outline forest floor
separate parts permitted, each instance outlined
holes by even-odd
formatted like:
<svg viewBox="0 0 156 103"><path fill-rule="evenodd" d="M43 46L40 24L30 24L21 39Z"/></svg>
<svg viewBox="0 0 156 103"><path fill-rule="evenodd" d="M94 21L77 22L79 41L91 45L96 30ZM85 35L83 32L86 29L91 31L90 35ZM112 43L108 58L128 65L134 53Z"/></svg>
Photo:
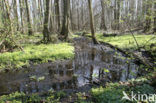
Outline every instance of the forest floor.
<svg viewBox="0 0 156 103"><path fill-rule="evenodd" d="M153 73L146 75L148 76L141 77L137 79L130 80L126 82L113 83L109 83L104 87L97 87L93 88L89 91L87 93L83 92L78 92L70 94L70 95L63 91L59 91L57 92L51 91L44 93L40 94L34 93L30 95L21 92L17 92L7 95L0 96L0 103L7 103L5 102L14 103L136 103L136 101L133 102L128 100L122 100L123 94L123 90L130 98L131 96L132 90L134 94L155 94L156 92L156 81L153 81L154 78L155 80L155 72ZM149 102L145 101L148 103L152 103L154 102ZM155 102L155 98L154 96L154 100Z"/></svg>
<svg viewBox="0 0 156 103"><path fill-rule="evenodd" d="M66 43L48 44L38 44L38 42L42 39L42 35L40 34L35 34L37 35L29 36L28 35L16 36L19 38L16 38L17 41L23 49L23 51L16 49L12 52L8 52L2 53L0 55L0 71L2 70L3 72L3 68L8 69L17 68L21 68L23 66L29 66L30 63L36 64L46 62L58 60L62 60L72 58L74 57L74 48L71 43Z"/></svg>
<svg viewBox="0 0 156 103"><path fill-rule="evenodd" d="M130 98L131 96L132 90L134 94L139 94L137 93L144 94L155 94L156 92L156 80L155 82L156 74L156 37L155 35L151 35L137 34L134 35L136 39L138 44L139 44L139 48L141 48L140 52L132 35L131 34L115 36L106 36L106 37L102 34L96 34L96 37L98 41L104 42L109 44L115 47L117 47L123 50L128 52L133 53L139 54L139 56L145 56L147 60L148 59L150 58L150 61L154 66L153 70L146 69L148 70L146 71L150 71L152 72L148 74L135 80L130 80L126 82L112 83L108 83L106 86L106 87L95 88L91 90L91 95L92 101L99 103L135 103L136 101L122 100L123 95L123 91L125 91ZM87 36L91 37L91 34L87 34ZM156 99L152 99L154 103L156 100ZM151 103L153 102L146 101L147 103ZM143 67L146 68L148 67ZM137 98L138 100L138 97Z"/></svg>
<svg viewBox="0 0 156 103"><path fill-rule="evenodd" d="M143 59L145 58L154 65L156 65L156 35L152 34L148 35L142 34L134 34L135 38L135 39L133 38L132 34L118 35L115 36L110 34L111 35L104 36L103 34L99 33L100 34L96 34L96 36L97 40L103 42L107 43L124 51L126 52L124 53L128 52L132 54L136 54L139 58ZM87 34L87 36L91 37L91 34ZM137 40L137 45L136 43ZM134 40L136 39L136 41Z"/></svg>
<svg viewBox="0 0 156 103"><path fill-rule="evenodd" d="M138 48L134 39L132 35L130 34L124 35L114 36L106 37L101 34L96 34L96 36L99 41L103 41L118 47L122 49L127 50L133 51L138 49ZM152 44L156 44L156 36L154 35L146 35L140 34L136 34L134 35L138 43L139 47L143 47L141 48L145 47L144 49L148 50L151 49L149 50L153 49L152 50L156 49L156 46L152 46L154 47L150 48L151 43Z"/></svg>
<svg viewBox="0 0 156 103"><path fill-rule="evenodd" d="M133 79L126 82L111 83L107 83L105 87L97 87L93 88L87 93L79 92L81 93L74 93L70 96L65 93L65 92L61 91L57 92L49 91L48 93L42 94L36 94L28 95L24 93L18 93L20 92L13 93L9 95L5 95L0 97L0 103L6 103L6 101L10 101L12 103L19 103L22 101L28 103L26 102L45 103L77 103L133 103L132 101L122 100L123 95L123 91L125 91L129 97L130 95L131 97L131 91L132 91L137 94L139 90L139 94L152 94L156 93L156 83L155 79L156 77L155 73L156 74L155 70L152 70L152 73L150 73L137 79ZM44 44L39 45L35 45L31 43L35 41L33 39L29 39L29 37L28 36L28 40L24 39L25 40L19 39L23 42L26 42L23 40L29 41L29 43L22 43L25 53L21 53L23 52L21 51L17 51L10 53L5 53L0 55L0 60L3 61L2 63L6 64L6 61L10 60L16 60L16 64L17 63L22 61L21 65L22 64L27 62L27 60L33 60L31 59L39 60L44 62L50 59L51 60L60 59L71 58L75 55L73 54L74 48L71 44L67 43L53 44L44 45ZM137 47L132 35L128 35L104 37L102 34L97 34L96 36L99 41L106 42L114 46L116 46L124 50L129 50L127 51L135 52L137 49ZM155 61L156 59L156 46L152 44L156 44L156 38L153 37L156 35L135 35L136 38L140 47L144 47L145 50L150 52L151 53ZM36 36L35 38L40 38L40 36ZM27 53L26 57L23 56ZM22 55L19 58L18 55ZM4 58L7 58L5 62ZM15 58L11 59L13 58L15 54ZM51 50L53 51L55 52L51 52ZM153 39L150 38L155 38ZM51 55L50 57L48 56Z"/></svg>

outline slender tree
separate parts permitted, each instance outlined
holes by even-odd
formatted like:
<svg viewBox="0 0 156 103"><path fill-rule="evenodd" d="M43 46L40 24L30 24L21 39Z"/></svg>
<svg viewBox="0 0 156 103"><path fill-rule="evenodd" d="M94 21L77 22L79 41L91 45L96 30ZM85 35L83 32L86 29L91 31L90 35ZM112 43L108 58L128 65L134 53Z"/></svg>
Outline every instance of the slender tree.
<svg viewBox="0 0 156 103"><path fill-rule="evenodd" d="M146 16L145 14L146 18L145 23L144 32L148 32L150 30L151 26L151 13L152 1L151 0L147 0L146 3L146 11L143 12L146 12Z"/></svg>
<svg viewBox="0 0 156 103"><path fill-rule="evenodd" d="M63 0L63 9L64 7L63 11L64 9L63 14L63 19L62 24L63 22L62 27L62 29L60 35L60 37L58 37L62 40L66 40L68 38L69 32L69 16L70 10L69 12L70 8L70 0Z"/></svg>
<svg viewBox="0 0 156 103"><path fill-rule="evenodd" d="M50 41L49 33L48 26L48 22L49 18L48 20L49 16L49 8L50 0L46 0L46 9L45 14L44 23L43 36L43 41L46 43Z"/></svg>
<svg viewBox="0 0 156 103"><path fill-rule="evenodd" d="M6 21L8 25L5 26L7 26L10 27L8 28L11 33L9 34L13 35L13 24L11 20L10 9L10 8L9 4L7 0L4 0L5 5L6 9L7 16L5 17L7 17L7 21Z"/></svg>
<svg viewBox="0 0 156 103"><path fill-rule="evenodd" d="M55 0L54 3L55 1L55 12L57 24L57 30L60 31L60 13L59 8L60 10L59 5L59 0Z"/></svg>
<svg viewBox="0 0 156 103"><path fill-rule="evenodd" d="M15 18L16 22L15 20L16 24L16 28L18 32L20 26L19 25L18 10L17 9L18 5L17 4L17 0L14 0L14 9L15 15L16 17Z"/></svg>
<svg viewBox="0 0 156 103"><path fill-rule="evenodd" d="M28 0L25 0L26 7L27 15L28 28L28 35L32 35L33 33L32 26L30 18L30 10L29 9Z"/></svg>
<svg viewBox="0 0 156 103"><path fill-rule="evenodd" d="M154 3L154 30L153 30L155 34L156 30L156 0Z"/></svg>
<svg viewBox="0 0 156 103"><path fill-rule="evenodd" d="M21 23L21 33L24 33L24 25L23 12L24 11L23 8L23 0L19 0L20 7L20 11Z"/></svg>
<svg viewBox="0 0 156 103"><path fill-rule="evenodd" d="M78 27L77 25L77 30L80 30L80 21L79 16L80 18L79 14L80 16L79 12L79 8L80 10L79 5L79 0L78 0L76 4L78 6L77 9L77 23Z"/></svg>
<svg viewBox="0 0 156 103"><path fill-rule="evenodd" d="M71 0L72 7L71 5L70 8L70 16L71 26L71 30L74 30L75 29L73 25L74 24L73 17L73 12L74 4L74 0Z"/></svg>
<svg viewBox="0 0 156 103"><path fill-rule="evenodd" d="M43 14L43 9L42 0L38 0L38 5L39 13L40 25L43 25L44 20L43 19L44 15Z"/></svg>
<svg viewBox="0 0 156 103"><path fill-rule="evenodd" d="M92 41L93 39L94 44L98 44L98 43L95 36L94 24L94 20L92 6L92 0L88 0L89 13L90 17L90 26L92 37Z"/></svg>
<svg viewBox="0 0 156 103"><path fill-rule="evenodd" d="M115 24L115 28L113 29L118 30L120 29L119 23L120 25L120 0L115 0L115 5L114 14Z"/></svg>
<svg viewBox="0 0 156 103"><path fill-rule="evenodd" d="M101 0L101 6L102 10L101 21L101 25L100 29L107 30L107 28L105 24L105 0Z"/></svg>
<svg viewBox="0 0 156 103"><path fill-rule="evenodd" d="M6 16L5 4L4 0L1 0L0 3L0 9L2 10L1 13L1 20L3 25L4 25L7 17Z"/></svg>

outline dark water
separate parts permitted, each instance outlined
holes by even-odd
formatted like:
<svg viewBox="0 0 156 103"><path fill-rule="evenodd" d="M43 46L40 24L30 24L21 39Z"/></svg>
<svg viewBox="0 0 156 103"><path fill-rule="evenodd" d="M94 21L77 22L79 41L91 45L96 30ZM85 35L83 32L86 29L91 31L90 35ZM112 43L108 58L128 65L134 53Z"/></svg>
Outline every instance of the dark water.
<svg viewBox="0 0 156 103"><path fill-rule="evenodd" d="M114 50L108 47L100 45L96 45L96 46L92 44L86 39L77 39L79 38L75 39L75 56L74 60L59 61L51 63L46 63L34 66L28 67L30 68L23 69L17 72L10 71L7 73L0 73L0 95L5 94L7 94L16 91L21 91L27 93L44 92L50 90L54 90L73 89L78 88L85 85L90 83L95 80L100 79L102 79L104 83L105 82L112 81L112 82L121 81L126 81L127 79L136 78L138 74L138 66L130 60L125 58L121 53L118 53Z"/></svg>

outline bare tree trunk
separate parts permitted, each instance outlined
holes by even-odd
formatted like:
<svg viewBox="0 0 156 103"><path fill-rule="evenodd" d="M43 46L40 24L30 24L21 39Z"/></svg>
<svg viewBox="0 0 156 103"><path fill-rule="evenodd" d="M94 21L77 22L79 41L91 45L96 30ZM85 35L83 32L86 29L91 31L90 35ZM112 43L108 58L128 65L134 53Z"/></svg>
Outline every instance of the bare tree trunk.
<svg viewBox="0 0 156 103"><path fill-rule="evenodd" d="M89 11L90 19L90 26L92 37L92 41L93 39L94 44L98 44L98 43L95 36L94 24L94 20L92 6L92 0L88 0Z"/></svg>
<svg viewBox="0 0 156 103"><path fill-rule="evenodd" d="M121 29L120 28L119 26L120 22L120 0L115 0L115 6L114 15L115 25L114 29L117 30Z"/></svg>
<svg viewBox="0 0 156 103"><path fill-rule="evenodd" d="M78 9L79 5L79 0L78 0L76 4L77 4L78 8L77 6L77 23L78 27L77 25L77 30L80 30L80 26L79 15L79 7Z"/></svg>
<svg viewBox="0 0 156 103"><path fill-rule="evenodd" d="M61 33L59 38L62 40L67 40L69 32L69 14L70 10L69 12L70 6L70 0L63 0L63 9L64 7L63 16L63 21Z"/></svg>
<svg viewBox="0 0 156 103"><path fill-rule="evenodd" d="M50 0L46 0L46 9L45 14L44 23L43 36L43 40L45 43L49 42L50 39L49 34L48 26L49 14L49 8Z"/></svg>
<svg viewBox="0 0 156 103"><path fill-rule="evenodd" d="M49 19L48 25L48 29L50 33L53 33L54 31L57 32L58 28L56 24L56 28L53 27L54 23L54 22L57 18L55 20L55 16L53 16L53 12L56 12L54 11L55 9L53 11L53 6L54 4L55 7L55 3L53 4L53 1L53 0L48 1L50 2L49 9L49 13L48 17L49 15L48 19ZM56 22L57 22L57 21L56 20Z"/></svg>
<svg viewBox="0 0 156 103"><path fill-rule="evenodd" d="M156 32L156 1L154 4L154 30L153 30L155 34Z"/></svg>
<svg viewBox="0 0 156 103"><path fill-rule="evenodd" d="M73 29L73 16L72 11L72 7L70 5L70 17L69 15L70 19L70 27L72 31ZM73 5L72 2L71 4Z"/></svg>
<svg viewBox="0 0 156 103"><path fill-rule="evenodd" d="M82 20L81 25L81 30L84 30L83 26L84 22L84 1L82 1L81 6L82 4L81 13L81 22Z"/></svg>
<svg viewBox="0 0 156 103"><path fill-rule="evenodd" d="M18 10L17 9L18 4L17 6L17 0L14 0L14 9L15 15L16 17L15 18L16 22L15 20L16 24L17 27L16 28L18 32L20 26L19 25Z"/></svg>
<svg viewBox="0 0 156 103"><path fill-rule="evenodd" d="M72 7L71 5L70 8L70 15L71 27L72 32L75 28L73 25L74 21L73 23L73 13L74 3L73 5L74 1L75 0L71 0Z"/></svg>
<svg viewBox="0 0 156 103"><path fill-rule="evenodd" d="M0 9L4 12L1 12L1 19L3 24L5 25L7 17L6 18L6 14L5 10L6 12L5 8L5 4L4 0L1 0L0 3Z"/></svg>
<svg viewBox="0 0 156 103"><path fill-rule="evenodd" d="M146 22L145 20L146 24L145 22L144 32L148 32L151 28L151 16L150 18L151 14L151 6L152 8L151 0L148 0L146 3L147 7L146 8L147 15L146 13Z"/></svg>
<svg viewBox="0 0 156 103"><path fill-rule="evenodd" d="M55 1L55 12L57 24L57 30L60 31L60 24L61 26L60 21L60 17L59 4L59 0L55 0L54 3Z"/></svg>
<svg viewBox="0 0 156 103"><path fill-rule="evenodd" d="M101 1L102 13L101 20L101 24L100 29L107 30L107 28L105 24L105 3L104 2L106 1L102 0Z"/></svg>
<svg viewBox="0 0 156 103"><path fill-rule="evenodd" d="M43 13L42 0L38 0L39 13L40 18L39 16L41 28L43 25L43 21L44 23L43 16L44 16Z"/></svg>
<svg viewBox="0 0 156 103"><path fill-rule="evenodd" d="M27 16L28 28L28 35L32 35L33 32L30 18L30 13L28 4L28 0L25 0L26 6Z"/></svg>
<svg viewBox="0 0 156 103"><path fill-rule="evenodd" d="M20 7L20 11L21 23L21 33L24 33L24 25L23 12L23 0L19 0Z"/></svg>
<svg viewBox="0 0 156 103"><path fill-rule="evenodd" d="M120 0L117 0L117 25L116 29L119 30L120 28Z"/></svg>
<svg viewBox="0 0 156 103"><path fill-rule="evenodd" d="M7 18L8 22L7 20L8 25L6 26L9 26L9 30L11 33L12 36L13 34L13 26L12 28L13 25L11 21L10 10L9 4L7 0L4 0L5 6L6 6Z"/></svg>

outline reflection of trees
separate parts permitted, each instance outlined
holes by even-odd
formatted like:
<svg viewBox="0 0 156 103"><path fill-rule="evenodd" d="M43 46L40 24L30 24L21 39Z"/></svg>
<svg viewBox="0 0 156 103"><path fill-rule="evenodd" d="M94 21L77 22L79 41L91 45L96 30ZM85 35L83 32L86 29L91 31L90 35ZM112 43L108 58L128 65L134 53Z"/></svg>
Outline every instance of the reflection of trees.
<svg viewBox="0 0 156 103"><path fill-rule="evenodd" d="M94 69L93 65L90 65L90 80L89 78L90 81L88 82L92 82L93 80L93 69Z"/></svg>
<svg viewBox="0 0 156 103"><path fill-rule="evenodd" d="M93 48L91 50L91 59L94 61L96 54L96 50L97 49Z"/></svg>
<svg viewBox="0 0 156 103"><path fill-rule="evenodd" d="M71 64L73 64L71 60L70 62L69 62L66 64L61 65L57 65L56 68L53 68L49 69L49 76L51 79L52 88L55 90L65 89L72 88L76 87L77 85L77 77L72 76L74 75L73 65Z"/></svg>

